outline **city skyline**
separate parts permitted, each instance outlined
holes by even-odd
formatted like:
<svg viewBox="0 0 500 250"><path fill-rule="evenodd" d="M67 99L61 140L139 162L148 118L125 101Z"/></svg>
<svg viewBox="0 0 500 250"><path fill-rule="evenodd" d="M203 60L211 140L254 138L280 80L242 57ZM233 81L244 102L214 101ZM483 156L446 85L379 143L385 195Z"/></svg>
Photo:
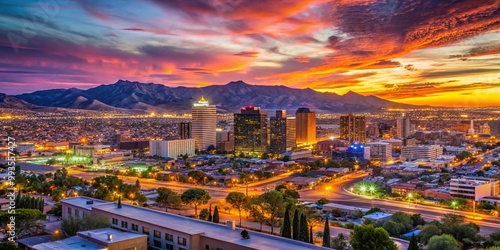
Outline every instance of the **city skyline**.
<svg viewBox="0 0 500 250"><path fill-rule="evenodd" d="M284 4L271 1L255 6L246 1L151 1L122 5L118 2L105 3L82 1L70 2L54 1L49 3L30 1L20 4L14 1L3 1L0 13L0 30L7 35L0 37L0 74L2 93L15 94L55 88L77 88L86 89L124 79L174 86L198 87L223 84L240 79L255 85L283 85L295 88L311 88L318 91L343 94L351 90L364 95L374 95L396 102L423 105L453 106L457 102L474 107L500 105L500 99L494 97L500 95L500 73L496 65L500 62L499 1L481 1L442 2L417 0L399 4L370 1L313 1L291 1Z"/></svg>

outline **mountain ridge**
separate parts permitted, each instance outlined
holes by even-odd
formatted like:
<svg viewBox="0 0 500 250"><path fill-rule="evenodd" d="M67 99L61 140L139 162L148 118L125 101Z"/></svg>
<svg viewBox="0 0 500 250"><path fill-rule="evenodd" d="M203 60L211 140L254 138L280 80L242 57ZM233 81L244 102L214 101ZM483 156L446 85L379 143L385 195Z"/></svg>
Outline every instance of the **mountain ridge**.
<svg viewBox="0 0 500 250"><path fill-rule="evenodd" d="M73 88L67 89L54 89L44 90L12 96L33 105L49 107L70 108L109 111L117 110L122 111L126 110L148 112L156 111L163 112L190 112L193 103L203 96L221 112L237 112L240 107L250 105L259 106L263 109L270 110L282 109L294 110L300 107L308 107L320 113L337 112L367 112L390 108L415 108L416 106L389 101L372 95L366 96L350 91L343 95L327 92L318 92L311 89L297 89L281 85L273 86L248 84L241 80L230 82L224 85L214 85L198 88L181 86L177 87L170 87L160 84L123 80L110 84L104 84L85 90Z"/></svg>

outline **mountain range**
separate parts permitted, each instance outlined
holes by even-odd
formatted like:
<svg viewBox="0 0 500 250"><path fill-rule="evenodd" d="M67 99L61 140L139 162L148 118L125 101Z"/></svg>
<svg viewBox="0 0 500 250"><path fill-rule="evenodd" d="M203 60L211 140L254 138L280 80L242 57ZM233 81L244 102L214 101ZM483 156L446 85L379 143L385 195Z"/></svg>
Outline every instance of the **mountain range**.
<svg viewBox="0 0 500 250"><path fill-rule="evenodd" d="M271 86L251 85L241 81L234 81L224 85L214 85L200 88L178 87L170 87L160 84L135 82L120 80L113 84L102 85L86 90L82 90L77 88L44 90L12 96L0 94L0 108L37 109L44 107L51 107L105 111L138 112L174 112L178 113L189 112L193 104L203 96L221 112L237 112L241 107L249 105L259 106L263 109L270 110L282 109L289 110L295 110L300 107L307 107L320 113L337 112L366 112L375 111L387 108L414 108L415 106L388 101L372 95L365 96L352 92L341 95L330 93L317 92L311 89L297 89L284 86Z"/></svg>

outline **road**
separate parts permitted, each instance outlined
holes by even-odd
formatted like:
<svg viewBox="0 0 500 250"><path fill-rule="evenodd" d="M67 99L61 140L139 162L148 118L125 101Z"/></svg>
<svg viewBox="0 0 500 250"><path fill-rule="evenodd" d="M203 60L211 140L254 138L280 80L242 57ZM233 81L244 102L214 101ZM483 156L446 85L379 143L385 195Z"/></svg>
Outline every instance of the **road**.
<svg viewBox="0 0 500 250"><path fill-rule="evenodd" d="M330 183L329 187L331 187L330 191L326 191L326 186L313 190L300 190L301 200L314 202L323 197L324 197L335 203L357 207L364 208L378 207L385 211L392 213L399 211L411 213L419 213L426 221L439 220L446 214L453 213L463 215L470 218L473 217L481 217L481 220L477 220L467 219L467 220L475 223L480 226L480 232L482 235L486 235L496 232L500 232L500 219L497 217L475 214L471 212L455 211L449 209L443 208L412 204L404 202L389 200L373 199L369 197L353 194L348 191L350 187L364 177L364 175L358 175L346 179Z"/></svg>

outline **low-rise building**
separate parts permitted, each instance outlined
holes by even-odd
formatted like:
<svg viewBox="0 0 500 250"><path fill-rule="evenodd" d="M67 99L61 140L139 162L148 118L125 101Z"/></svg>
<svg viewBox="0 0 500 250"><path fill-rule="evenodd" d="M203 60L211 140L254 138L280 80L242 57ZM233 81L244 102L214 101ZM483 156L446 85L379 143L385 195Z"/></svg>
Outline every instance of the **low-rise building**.
<svg viewBox="0 0 500 250"><path fill-rule="evenodd" d="M155 155L168 158L177 158L178 156L187 154L189 156L193 156L195 153L195 139L185 139L181 140L153 140L149 141L150 156L155 156Z"/></svg>
<svg viewBox="0 0 500 250"><path fill-rule="evenodd" d="M481 180L477 180L461 178L451 179L450 186L450 194L452 197L461 198L478 201L482 198L487 196L491 196L492 186L491 181Z"/></svg>
<svg viewBox="0 0 500 250"><path fill-rule="evenodd" d="M363 222L368 219L372 220L374 223L383 222L390 220L392 218L392 214L388 213L380 212L377 212L373 213L363 216L361 220Z"/></svg>
<svg viewBox="0 0 500 250"><path fill-rule="evenodd" d="M405 161L409 160L424 159L433 159L437 158L443 154L443 149L441 146L435 145L420 145L418 146L403 146L401 150L401 160Z"/></svg>
<svg viewBox="0 0 500 250"><path fill-rule="evenodd" d="M371 142L366 144L366 146L368 146L370 150L370 160L377 160L381 162L382 163L384 163L390 160L392 155L392 149L390 144L386 142Z"/></svg>
<svg viewBox="0 0 500 250"><path fill-rule="evenodd" d="M125 232L110 228L101 228L103 229L98 229L80 232L77 232L77 235L72 237L66 238L62 240L38 244L31 247L34 250L43 250L66 249L76 250L80 249L91 250L99 250L103 249L110 250L121 250L126 249L143 250L147 250L147 235Z"/></svg>
<svg viewBox="0 0 500 250"><path fill-rule="evenodd" d="M493 206L500 206L500 197L494 196L489 196L485 197L481 198L480 197L479 202L486 203L487 203Z"/></svg>
<svg viewBox="0 0 500 250"><path fill-rule="evenodd" d="M231 250L265 250L288 249L300 250L313 249L328 249L307 243L276 236L248 230L250 235L250 239L243 239L241 235L242 229L235 227L235 221L229 221L224 225L219 224L154 210L147 208L123 204L119 207L114 203L102 201L103 203L92 205L89 209L93 215L100 215L106 217L114 229L139 235L146 235L149 249L203 250L208 249ZM87 201L92 201L95 203L95 199L84 197L77 197L69 201L63 200L62 205L63 211L67 210L68 204L72 204L77 207L87 207Z"/></svg>
<svg viewBox="0 0 500 250"><path fill-rule="evenodd" d="M339 209L341 212L343 216L353 215L352 214L353 212L357 210L361 211L364 213L365 213L370 210L369 209L356 207L344 205L333 203L323 204L323 211L331 212L334 209Z"/></svg>
<svg viewBox="0 0 500 250"><path fill-rule="evenodd" d="M289 158L289 160L294 160L308 158L312 157L312 152L309 150L301 150L297 151L290 151L283 153L283 156L288 156Z"/></svg>

